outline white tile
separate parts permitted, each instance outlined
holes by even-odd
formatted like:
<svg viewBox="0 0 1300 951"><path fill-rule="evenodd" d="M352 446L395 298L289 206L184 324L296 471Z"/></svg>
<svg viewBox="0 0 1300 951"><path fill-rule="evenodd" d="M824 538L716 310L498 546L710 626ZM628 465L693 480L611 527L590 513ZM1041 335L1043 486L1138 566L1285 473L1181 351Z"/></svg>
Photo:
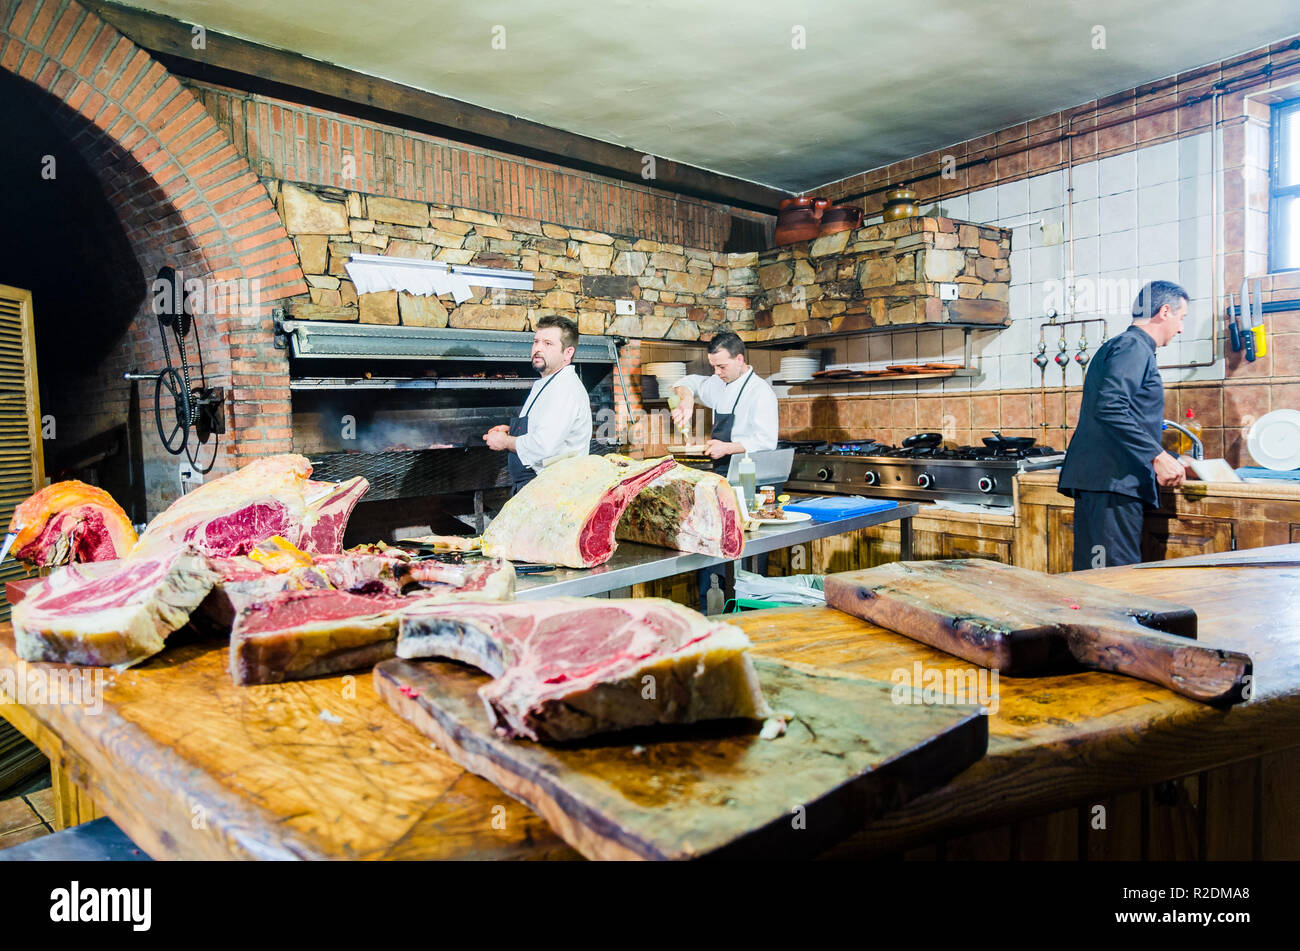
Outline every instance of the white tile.
<svg viewBox="0 0 1300 951"><path fill-rule="evenodd" d="M1204 174L1209 175L1211 168L1211 145L1209 132L1178 139L1179 152L1178 163L1180 179L1187 179Z"/></svg>
<svg viewBox="0 0 1300 951"><path fill-rule="evenodd" d="M942 387L943 381L939 379L921 380L916 381L916 392L920 395L938 395L942 393Z"/></svg>
<svg viewBox="0 0 1300 951"><path fill-rule="evenodd" d="M1180 336L1186 347L1187 341L1203 341L1208 345L1216 322L1210 308L1208 301L1195 300L1190 303ZM1216 323L1220 331L1227 329L1221 320ZM1208 351L1204 357L1192 357L1188 359L1208 359Z"/></svg>
<svg viewBox="0 0 1300 951"><path fill-rule="evenodd" d="M1098 171L1096 162L1087 162L1073 166L1070 175L1070 184L1073 190L1071 194L1074 202L1093 199L1098 196Z"/></svg>
<svg viewBox="0 0 1300 951"><path fill-rule="evenodd" d="M942 359L943 353L943 331L920 331L916 333L917 349L917 356L918 362L929 361L938 361Z"/></svg>
<svg viewBox="0 0 1300 951"><path fill-rule="evenodd" d="M1138 185L1142 187L1175 180L1179 177L1179 147L1177 141L1171 141L1137 150Z"/></svg>
<svg viewBox="0 0 1300 951"><path fill-rule="evenodd" d="M981 223L988 223L994 221L998 218L998 195L996 186L969 192L969 220Z"/></svg>
<svg viewBox="0 0 1300 951"><path fill-rule="evenodd" d="M1211 249L1211 238L1212 220L1208 215L1195 218L1183 218L1179 223L1180 240L1179 251L1179 257L1183 260L1195 259L1209 256Z"/></svg>
<svg viewBox="0 0 1300 951"><path fill-rule="evenodd" d="M1033 248L1030 252L1030 268L1034 283L1047 280L1060 280L1064 275L1062 246L1055 245L1050 247L1041 247Z"/></svg>
<svg viewBox="0 0 1300 951"><path fill-rule="evenodd" d="M1098 194L1104 196L1134 189L1136 185L1136 161L1133 151L1101 159L1098 163Z"/></svg>
<svg viewBox="0 0 1300 951"><path fill-rule="evenodd" d="M1029 285L1018 285L1010 288L1010 298L1009 302L1010 314L1013 321L1028 317L1031 313L1030 303L1031 297Z"/></svg>
<svg viewBox="0 0 1300 951"><path fill-rule="evenodd" d="M1076 202L1073 208L1073 226L1076 237L1087 237L1099 235L1099 200L1095 198Z"/></svg>
<svg viewBox="0 0 1300 951"><path fill-rule="evenodd" d="M1029 178L1029 212L1036 212L1062 208L1064 197L1064 178L1061 170L1057 170Z"/></svg>
<svg viewBox="0 0 1300 951"><path fill-rule="evenodd" d="M1115 194L1103 195L1100 200L1099 223L1099 233L1103 236L1132 229L1137 226L1137 207L1136 192L1129 191Z"/></svg>
<svg viewBox="0 0 1300 951"><path fill-rule="evenodd" d="M997 357L993 357L991 362L986 362L977 366L981 374L971 380L971 391L989 391L996 390L1001 388L999 381L1000 376Z"/></svg>
<svg viewBox="0 0 1300 951"><path fill-rule="evenodd" d="M1178 217L1183 218L1191 218L1211 214L1211 177L1208 173L1182 179L1178 183ZM1222 194L1217 198L1222 203Z"/></svg>
<svg viewBox="0 0 1300 951"><path fill-rule="evenodd" d="M1178 282L1188 293L1192 299L1207 298L1211 292L1212 274L1210 258L1199 258L1194 260L1186 260L1179 263Z"/></svg>
<svg viewBox="0 0 1300 951"><path fill-rule="evenodd" d="M1076 276L1094 274L1099 270L1099 239L1095 237L1075 238L1074 245L1074 261L1073 272Z"/></svg>
<svg viewBox="0 0 1300 951"><path fill-rule="evenodd" d="M1011 325L998 334L1003 340L1003 356L1012 355L1027 355L1030 351L1030 345L1031 329L1035 322L1031 317L1017 317L1013 316Z"/></svg>
<svg viewBox="0 0 1300 951"><path fill-rule="evenodd" d="M943 199L940 205L943 216L965 221L970 220L969 199L965 194Z"/></svg>
<svg viewBox="0 0 1300 951"><path fill-rule="evenodd" d="M955 377L945 379L940 381L943 385L943 391L945 394L950 393L968 393L971 389L972 380L968 377Z"/></svg>
<svg viewBox="0 0 1300 951"><path fill-rule="evenodd" d="M1029 247L1017 250L1012 250L1009 256L1010 278L1012 286L1019 284L1028 284L1031 278L1029 254Z"/></svg>
<svg viewBox="0 0 1300 951"><path fill-rule="evenodd" d="M884 333L877 333L868 336L868 358L870 362L884 364L893 362L892 339L895 335Z"/></svg>
<svg viewBox="0 0 1300 951"><path fill-rule="evenodd" d="M1028 182L1024 180L1007 183L998 186L998 219L1003 222L1008 222L1027 215L1029 208L1029 197Z"/></svg>
<svg viewBox="0 0 1300 951"><path fill-rule="evenodd" d="M1139 266L1166 265L1163 269L1167 274L1171 269L1167 266L1179 261L1179 226L1177 222L1168 222L1140 228L1138 233L1139 249Z"/></svg>
<svg viewBox="0 0 1300 951"><path fill-rule="evenodd" d="M1036 224L1022 223L1011 229L1012 233L1011 246L1013 250L1025 250L1034 247L1034 232L1040 227Z"/></svg>
<svg viewBox="0 0 1300 951"><path fill-rule="evenodd" d="M1016 355L1012 356L1003 356L1000 361L1000 367L1001 387L1006 388L1024 388L1030 386L1030 370L1035 369L1027 356L1023 355Z"/></svg>
<svg viewBox="0 0 1300 951"><path fill-rule="evenodd" d="M1179 217L1179 182L1169 181L1138 189L1138 223L1142 227L1176 221Z"/></svg>
<svg viewBox="0 0 1300 951"><path fill-rule="evenodd" d="M949 362L960 359L964 352L964 332L954 329L944 329L942 333L944 361Z"/></svg>
<svg viewBox="0 0 1300 951"><path fill-rule="evenodd" d="M1102 274L1123 268L1129 268L1138 263L1138 233L1134 231L1117 231L1117 233L1105 235L1101 243L1101 270Z"/></svg>

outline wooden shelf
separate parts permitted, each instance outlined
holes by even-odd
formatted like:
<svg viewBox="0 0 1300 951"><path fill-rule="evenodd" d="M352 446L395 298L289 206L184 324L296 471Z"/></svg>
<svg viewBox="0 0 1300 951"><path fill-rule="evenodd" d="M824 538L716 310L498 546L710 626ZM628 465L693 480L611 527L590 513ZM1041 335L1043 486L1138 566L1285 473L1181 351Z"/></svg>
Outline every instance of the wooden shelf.
<svg viewBox="0 0 1300 951"><path fill-rule="evenodd" d="M979 372L968 368L956 370L936 371L924 373L892 373L861 377L853 377L818 379L800 382L787 382L778 380L775 385L793 386L825 386L859 384L868 384L878 382L891 382L901 380L928 379L941 379L958 377L971 378L979 376Z"/></svg>
<svg viewBox="0 0 1300 951"><path fill-rule="evenodd" d="M1010 326L1010 321L1002 323L979 323L935 322L885 325L850 331L843 331L807 336L783 338L772 340L748 342L745 346L758 349L800 349L810 342L843 339L863 335L912 331L926 331L950 329L961 330L966 333L977 330L994 331L1003 330Z"/></svg>

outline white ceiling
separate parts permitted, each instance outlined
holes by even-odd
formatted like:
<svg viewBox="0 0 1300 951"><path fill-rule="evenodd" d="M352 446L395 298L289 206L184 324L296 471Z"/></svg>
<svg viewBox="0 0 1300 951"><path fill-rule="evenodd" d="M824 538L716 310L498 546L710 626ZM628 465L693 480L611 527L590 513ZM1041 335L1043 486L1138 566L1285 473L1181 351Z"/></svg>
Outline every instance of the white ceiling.
<svg viewBox="0 0 1300 951"><path fill-rule="evenodd" d="M791 191L807 189L1288 38L1297 30L1296 0L911 0L589 0L365 0L132 0L127 4L225 33L680 162ZM794 27L805 29L806 49L792 49ZM1105 27L1105 50L1092 48L1095 26ZM504 27L505 49L493 49L494 27Z"/></svg>

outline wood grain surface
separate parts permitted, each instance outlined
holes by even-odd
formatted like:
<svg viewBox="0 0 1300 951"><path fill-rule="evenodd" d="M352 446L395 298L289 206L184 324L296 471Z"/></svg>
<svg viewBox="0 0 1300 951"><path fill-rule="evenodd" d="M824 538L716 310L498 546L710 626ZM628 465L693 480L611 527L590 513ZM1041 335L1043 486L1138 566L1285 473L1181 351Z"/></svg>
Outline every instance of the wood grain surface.
<svg viewBox="0 0 1300 951"><path fill-rule="evenodd" d="M0 712L51 757L151 856L226 858L256 855L382 858L579 858L531 811L456 764L389 710L372 686L370 672L242 689L230 683L223 644L176 645L129 672L108 672L101 714L73 704L0 703ZM1201 640L1251 654L1255 667L1251 700L1227 709L1209 706L1140 680L1091 670L999 679L987 755L943 785L883 815L827 855L935 854L928 844L1084 804L1111 804L1112 831L1089 831L1082 850L1098 857L1133 857L1118 846L1120 830L1150 813L1153 821L1178 807L1139 801L1142 787L1260 758L1266 824L1293 832L1261 842L1257 856L1297 858L1292 789L1300 770L1300 677L1300 568L1198 568L1195 585L1178 586L1178 572L1117 568L1075 575L1091 584L1180 601L1196 609ZM966 671L971 663L831 609L798 608L750 612L734 619L755 643L755 653L887 682L903 670ZM11 631L0 626L0 672L16 668Z"/></svg>
<svg viewBox="0 0 1300 951"><path fill-rule="evenodd" d="M982 756L987 746L987 720L974 705L896 704L892 685L759 658L754 665L772 710L794 714L783 737L760 739L758 722L730 721L604 735L580 744L548 745L501 738L492 730L477 690L491 679L470 666L442 661L386 660L374 669L375 686L392 708L461 764L537 810L563 838L590 859L687 859L703 857L811 857L852 834L889 808L943 782Z"/></svg>
<svg viewBox="0 0 1300 951"><path fill-rule="evenodd" d="M1138 677L1206 702L1238 702L1252 671L1248 655L1188 641L1196 636L1196 613L1185 605L1127 593L1121 594L1071 578L1044 574L982 559L901 562L827 576L825 583L827 605L980 664L1010 674L1027 673L1071 659L1084 666Z"/></svg>

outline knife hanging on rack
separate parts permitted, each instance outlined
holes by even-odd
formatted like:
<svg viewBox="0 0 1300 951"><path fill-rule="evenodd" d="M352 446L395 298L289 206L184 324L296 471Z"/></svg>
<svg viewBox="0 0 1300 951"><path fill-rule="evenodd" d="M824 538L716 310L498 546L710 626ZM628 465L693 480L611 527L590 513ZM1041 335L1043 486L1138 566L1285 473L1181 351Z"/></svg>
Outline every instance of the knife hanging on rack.
<svg viewBox="0 0 1300 951"><path fill-rule="evenodd" d="M1267 343L1262 308L1262 280L1257 279L1255 283L1251 324L1256 355L1260 357L1267 355Z"/></svg>
<svg viewBox="0 0 1300 951"><path fill-rule="evenodd" d="M1236 310L1233 296L1229 291L1228 296L1227 323L1229 328L1232 350L1235 352L1240 352L1242 348L1242 343L1241 336L1236 318L1234 312Z"/></svg>
<svg viewBox="0 0 1300 951"><path fill-rule="evenodd" d="M1254 362L1256 358L1254 342L1254 335L1250 328L1250 312L1249 289L1247 281L1243 279L1241 287L1241 298L1240 307L1237 313L1238 330L1241 336L1245 357L1248 362Z"/></svg>

